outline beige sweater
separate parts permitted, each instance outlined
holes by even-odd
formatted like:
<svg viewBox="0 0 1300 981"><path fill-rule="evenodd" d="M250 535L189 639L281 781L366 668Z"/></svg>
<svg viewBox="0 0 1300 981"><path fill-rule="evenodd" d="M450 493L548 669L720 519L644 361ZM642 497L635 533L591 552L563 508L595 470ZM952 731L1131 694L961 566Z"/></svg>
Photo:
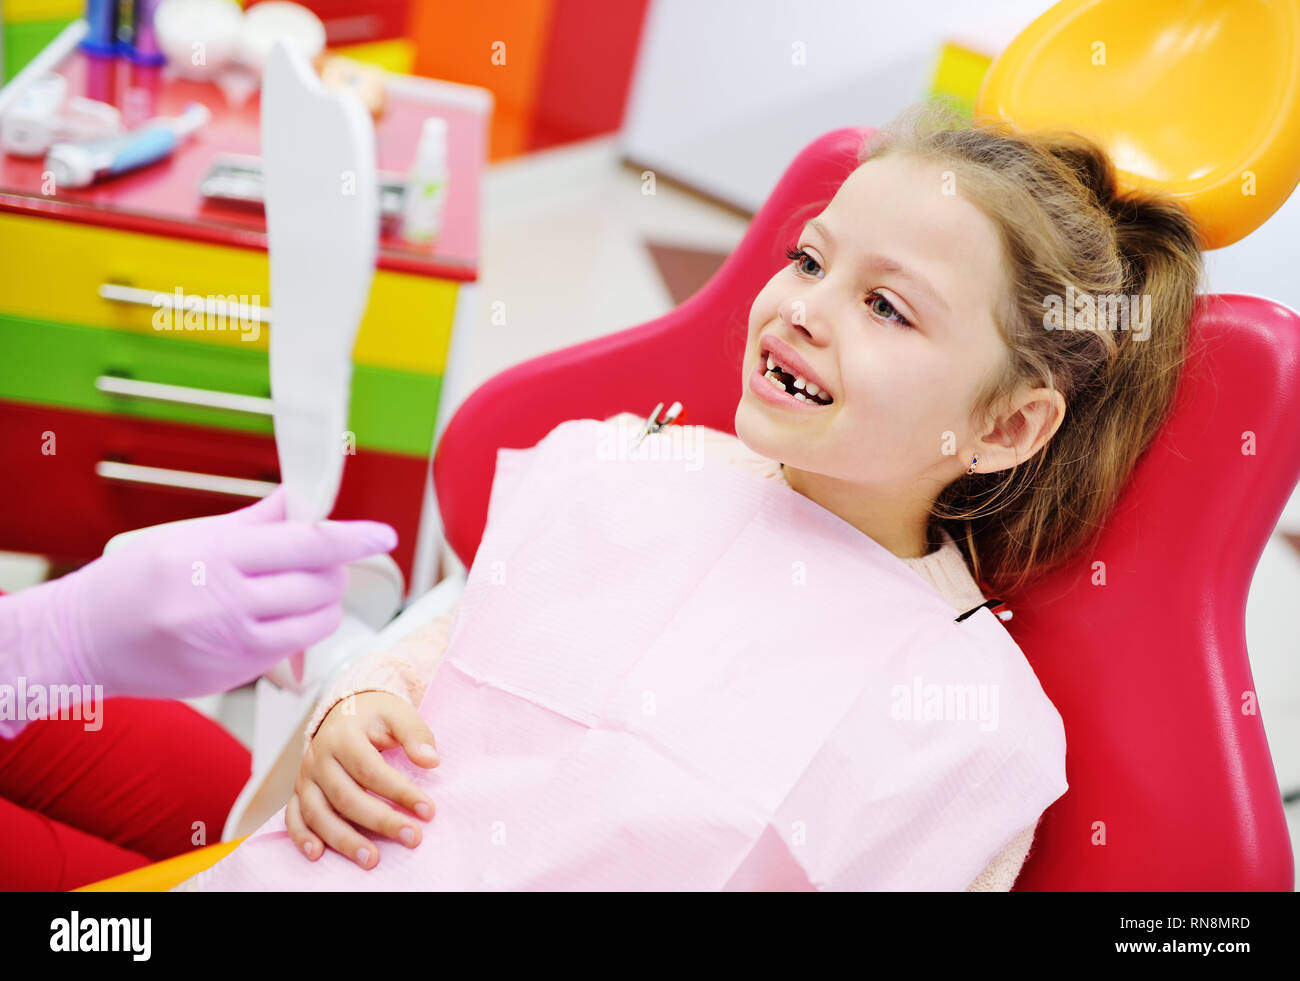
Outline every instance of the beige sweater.
<svg viewBox="0 0 1300 981"><path fill-rule="evenodd" d="M303 733L308 743L331 708L346 696L363 691L386 691L419 706L446 649L457 608L453 609L422 627L390 650L377 652L357 660L335 683L317 705ZM942 547L920 558L901 559L937 590L960 613L985 602L954 540L944 532ZM734 435L700 427L697 433L699 451L787 484L781 464L754 453ZM1036 826L1029 826L1018 832L966 890L971 891L1010 891L1029 852ZM612 417L612 421L631 426L643 421L629 412Z"/></svg>

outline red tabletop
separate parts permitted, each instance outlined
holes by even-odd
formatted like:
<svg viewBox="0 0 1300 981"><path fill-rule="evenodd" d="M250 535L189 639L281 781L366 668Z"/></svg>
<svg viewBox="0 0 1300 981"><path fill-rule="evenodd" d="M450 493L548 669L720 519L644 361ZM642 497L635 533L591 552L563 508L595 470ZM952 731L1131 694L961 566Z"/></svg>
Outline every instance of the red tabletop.
<svg viewBox="0 0 1300 981"><path fill-rule="evenodd" d="M227 153L259 155L258 91L239 93L214 83L180 79L165 68L140 67L124 59L97 59L74 49L55 69L69 80L68 96L82 95L112 104L121 109L125 125L132 128L153 117L178 115L191 100L204 103L213 116L168 159L82 189L56 189L52 195L42 194L43 158L22 158L0 154L0 210L34 214L263 250L267 247L264 218L259 208L205 200L198 190L215 157ZM441 234L432 248L405 242L394 228L381 234L378 267L456 280L477 279L481 171L486 161L491 95L484 89L411 76L388 75L386 111L375 124L377 165L380 171L406 172L413 160L424 118L436 115L448 120L448 162L450 173Z"/></svg>

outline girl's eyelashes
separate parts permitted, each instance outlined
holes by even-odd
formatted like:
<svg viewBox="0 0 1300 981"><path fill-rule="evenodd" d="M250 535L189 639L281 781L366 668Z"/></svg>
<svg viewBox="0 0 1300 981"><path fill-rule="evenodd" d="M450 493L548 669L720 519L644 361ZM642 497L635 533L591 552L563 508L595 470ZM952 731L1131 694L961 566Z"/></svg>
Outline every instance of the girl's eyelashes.
<svg viewBox="0 0 1300 981"><path fill-rule="evenodd" d="M790 248L786 250L786 257L792 262L812 261L816 265L816 260L811 257L807 251L803 249Z"/></svg>
<svg viewBox="0 0 1300 981"><path fill-rule="evenodd" d="M878 304L883 304L889 310L888 314L877 313L876 315L899 326L912 327L911 322L895 309L887 298L874 290L867 295L871 302L869 306L874 307ZM802 267L804 262L810 262L815 266L819 267L819 263L805 250L801 248L788 248L785 256L793 263L798 263L797 268ZM806 270L801 269L805 274L813 275Z"/></svg>

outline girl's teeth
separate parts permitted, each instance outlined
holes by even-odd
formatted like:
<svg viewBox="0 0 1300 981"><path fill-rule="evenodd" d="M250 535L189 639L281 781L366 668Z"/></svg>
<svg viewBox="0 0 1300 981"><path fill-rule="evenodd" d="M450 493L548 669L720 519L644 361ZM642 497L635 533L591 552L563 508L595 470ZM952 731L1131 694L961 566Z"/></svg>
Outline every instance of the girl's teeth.
<svg viewBox="0 0 1300 981"><path fill-rule="evenodd" d="M775 368L775 362L772 356L769 354L767 358L767 369L770 371Z"/></svg>
<svg viewBox="0 0 1300 981"><path fill-rule="evenodd" d="M770 366L768 370L764 373L764 377L772 383L774 387L783 393L805 402L821 405L828 404L811 397L818 394L820 390L814 384L806 382L803 378L796 378L794 384L797 389L804 388L808 394L803 391L796 391L792 393L787 390L784 382L779 379ZM774 363L769 355L768 361L770 365Z"/></svg>

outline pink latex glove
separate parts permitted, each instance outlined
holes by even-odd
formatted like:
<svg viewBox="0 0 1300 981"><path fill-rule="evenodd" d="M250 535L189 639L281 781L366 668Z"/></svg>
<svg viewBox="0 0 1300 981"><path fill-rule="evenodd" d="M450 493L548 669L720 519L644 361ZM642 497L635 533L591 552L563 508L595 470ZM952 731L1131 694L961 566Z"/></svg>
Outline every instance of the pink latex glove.
<svg viewBox="0 0 1300 981"><path fill-rule="evenodd" d="M104 698L116 695L186 698L228 690L258 677L280 660L330 635L341 621L348 562L395 548L397 533L387 524L370 521L327 521L314 524L286 520L283 488L243 510L148 532L71 574L0 600L0 684L12 684L20 674L28 683L102 685ZM0 720L0 735L11 736L19 728Z"/></svg>

